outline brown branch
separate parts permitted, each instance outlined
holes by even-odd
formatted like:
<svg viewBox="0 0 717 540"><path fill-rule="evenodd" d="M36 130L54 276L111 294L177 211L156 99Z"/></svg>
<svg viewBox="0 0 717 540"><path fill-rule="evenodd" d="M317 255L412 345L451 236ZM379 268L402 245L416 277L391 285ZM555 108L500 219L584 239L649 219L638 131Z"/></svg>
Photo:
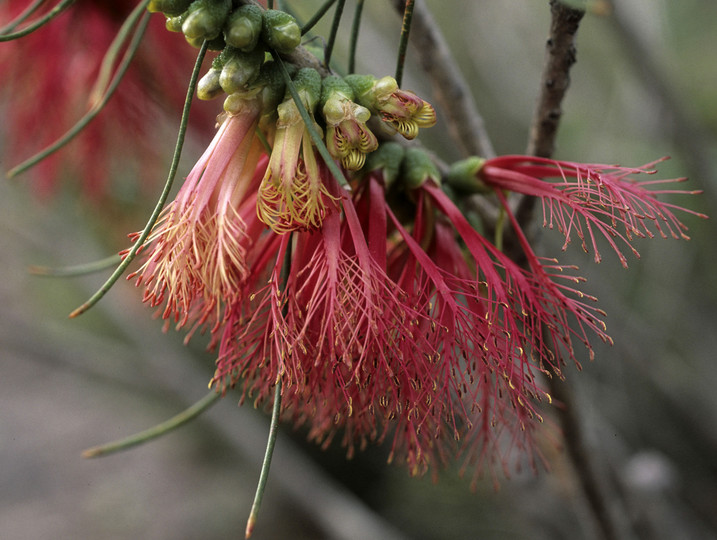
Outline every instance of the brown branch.
<svg viewBox="0 0 717 540"><path fill-rule="evenodd" d="M527 150L527 154L543 157L553 156L556 136L562 114L562 102L570 83L569 72L576 59L576 53L574 38L585 11L568 7L556 0L551 0L550 4L552 17L550 34L546 44L546 53L545 64L542 76L540 93L532 122Z"/></svg>
<svg viewBox="0 0 717 540"><path fill-rule="evenodd" d="M493 146L485 128L484 122L474 102L470 88L457 65L443 35L423 0L416 0L414 8L410 40L418 54L421 66L431 81L440 109L444 114L449 131L458 148L464 156L477 155L490 158L496 156ZM395 9L402 15L405 7L405 0L390 0Z"/></svg>

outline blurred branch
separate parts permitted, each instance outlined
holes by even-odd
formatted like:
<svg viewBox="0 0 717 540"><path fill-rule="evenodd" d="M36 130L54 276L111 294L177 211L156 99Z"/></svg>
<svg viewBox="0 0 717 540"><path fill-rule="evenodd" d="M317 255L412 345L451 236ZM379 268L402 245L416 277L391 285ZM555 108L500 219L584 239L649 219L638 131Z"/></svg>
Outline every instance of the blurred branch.
<svg viewBox="0 0 717 540"><path fill-rule="evenodd" d="M449 131L458 148L464 156L477 155L488 158L496 156L481 116L473 100L470 88L457 65L443 35L423 0L416 0L412 20L412 30L410 38L419 57L420 64L432 83L437 100L444 114ZM402 16L406 4L405 0L390 0L395 8Z"/></svg>
<svg viewBox="0 0 717 540"><path fill-rule="evenodd" d="M679 150L695 177L694 180L710 199L712 207L717 206L717 190L716 186L717 172L712 152L717 145L717 140L692 117L682 104L686 100L675 94L668 82L668 78L657 62L654 53L642 37L643 33L638 27L638 21L631 20L621 9L621 0L605 0L611 7L611 21L622 46L625 56L632 65L632 72L638 76L642 82L644 90L656 100L663 114L667 114L669 118L668 124L672 124L671 134L672 142Z"/></svg>

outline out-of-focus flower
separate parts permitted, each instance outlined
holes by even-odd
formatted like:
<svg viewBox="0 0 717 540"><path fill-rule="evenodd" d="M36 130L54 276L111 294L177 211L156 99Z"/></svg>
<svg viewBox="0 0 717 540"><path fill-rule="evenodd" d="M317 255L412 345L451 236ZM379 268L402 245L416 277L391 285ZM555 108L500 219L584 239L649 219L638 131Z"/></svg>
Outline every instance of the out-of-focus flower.
<svg viewBox="0 0 717 540"><path fill-rule="evenodd" d="M128 15L137 4L133 1L97 1L79 0L73 6L40 29L20 39L4 43L0 49L0 73L3 83L0 93L5 103L3 114L5 128L9 134L4 151L7 162L14 163L39 151L59 138L97 102L96 83L104 55ZM40 162L33 171L37 193L51 194L61 178L76 178L82 192L91 199L103 198L112 190L112 175L123 174L123 179L141 176L142 183L164 177L162 161L158 156L159 119L168 111L175 114L181 111L194 55L177 37L165 31L161 17L152 17L147 31L133 61L115 93L97 118L63 149ZM0 7L0 21L9 21L27 6L27 1L11 0ZM211 116L197 110L193 118L192 126L204 133L212 127ZM128 173L127 164L134 164L139 174ZM50 6L37 11L44 14Z"/></svg>

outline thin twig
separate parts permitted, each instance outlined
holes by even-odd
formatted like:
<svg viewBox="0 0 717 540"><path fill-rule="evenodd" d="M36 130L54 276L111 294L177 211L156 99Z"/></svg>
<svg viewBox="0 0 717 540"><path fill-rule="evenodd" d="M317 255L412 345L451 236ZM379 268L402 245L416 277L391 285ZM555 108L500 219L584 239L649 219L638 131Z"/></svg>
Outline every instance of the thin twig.
<svg viewBox="0 0 717 540"><path fill-rule="evenodd" d="M421 66L431 82L442 114L454 142L464 156L477 155L488 158L495 157L495 152L492 143L485 128L484 122L473 100L470 88L457 65L443 35L423 0L415 0L412 25L411 42L415 47ZM398 13L403 13L405 0L391 0Z"/></svg>
<svg viewBox="0 0 717 540"><path fill-rule="evenodd" d="M357 0L351 31L349 49L348 72L350 74L354 73L357 48L361 22L364 0Z"/></svg>
<svg viewBox="0 0 717 540"><path fill-rule="evenodd" d="M405 0L404 5L402 24L398 50L397 65L395 73L395 78L400 87L401 86L406 56L407 46L411 28L415 2L415 0Z"/></svg>

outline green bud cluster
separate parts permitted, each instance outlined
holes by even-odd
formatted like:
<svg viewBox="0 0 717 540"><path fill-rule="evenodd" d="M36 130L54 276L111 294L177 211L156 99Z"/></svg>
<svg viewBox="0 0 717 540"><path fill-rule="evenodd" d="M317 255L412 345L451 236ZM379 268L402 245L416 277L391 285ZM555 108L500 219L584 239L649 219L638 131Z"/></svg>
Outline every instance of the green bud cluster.
<svg viewBox="0 0 717 540"><path fill-rule="evenodd" d="M163 13L167 17L166 28L171 31L183 33L188 43L199 48L206 40L211 50L222 50L227 46L247 54L259 49L272 49L283 54L289 53L300 44L301 30L295 19L287 13L279 10L265 10L254 4L239 4L230 0L150 0L147 11Z"/></svg>

